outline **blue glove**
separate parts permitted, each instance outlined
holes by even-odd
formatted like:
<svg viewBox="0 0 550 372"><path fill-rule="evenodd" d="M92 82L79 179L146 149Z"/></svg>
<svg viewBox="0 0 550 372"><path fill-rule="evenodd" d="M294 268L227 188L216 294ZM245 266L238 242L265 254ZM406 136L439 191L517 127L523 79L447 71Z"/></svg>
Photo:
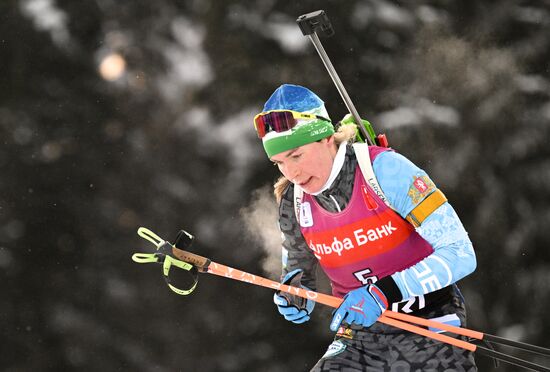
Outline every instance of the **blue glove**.
<svg viewBox="0 0 550 372"><path fill-rule="evenodd" d="M365 327L370 327L388 307L388 302L386 297L382 291L375 285L371 284L351 291L344 297L344 300L338 309L334 313L330 326L331 331L337 331L343 320L350 324L353 323L361 325Z"/></svg>
<svg viewBox="0 0 550 372"><path fill-rule="evenodd" d="M304 323L310 319L310 315L314 308L315 303L314 301L279 291L274 294L274 302L277 306L279 313L283 315L285 319L296 324ZM296 269L286 274L281 283L294 286L299 286L304 289L309 290L308 288L300 284L301 277L303 273L303 269Z"/></svg>

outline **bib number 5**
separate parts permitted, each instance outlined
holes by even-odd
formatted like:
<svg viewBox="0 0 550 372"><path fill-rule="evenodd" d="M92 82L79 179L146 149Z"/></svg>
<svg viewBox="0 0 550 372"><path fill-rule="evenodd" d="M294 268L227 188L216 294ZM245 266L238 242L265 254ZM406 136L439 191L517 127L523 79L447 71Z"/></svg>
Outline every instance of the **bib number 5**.
<svg viewBox="0 0 550 372"><path fill-rule="evenodd" d="M364 285L373 284L378 280L378 277L375 275L368 276L368 274L370 274L373 272L368 268L361 270L353 273L356 278Z"/></svg>

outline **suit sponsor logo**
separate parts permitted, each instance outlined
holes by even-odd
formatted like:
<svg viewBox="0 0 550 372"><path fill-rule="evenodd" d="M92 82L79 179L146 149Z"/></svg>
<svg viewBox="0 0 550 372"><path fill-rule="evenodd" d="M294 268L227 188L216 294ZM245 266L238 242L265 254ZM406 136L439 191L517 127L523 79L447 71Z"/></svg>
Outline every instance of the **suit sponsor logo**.
<svg viewBox="0 0 550 372"><path fill-rule="evenodd" d="M327 358L335 356L341 353L346 349L346 345L341 341L340 340L336 340L331 343L328 348L326 352L322 357L323 358Z"/></svg>
<svg viewBox="0 0 550 372"><path fill-rule="evenodd" d="M300 215L299 220L301 228L302 227L309 227L313 226L313 218L311 208L311 206L309 202L305 202L300 205Z"/></svg>
<svg viewBox="0 0 550 372"><path fill-rule="evenodd" d="M321 260L323 256L332 255L336 254L336 255L341 256L343 252L354 249L365 245L369 242L373 242L390 236L398 229L392 225L392 221L388 221L387 223L383 224L378 227L366 230L366 231L362 228L357 229L352 232L351 237L347 237L340 239L335 235L330 243L315 243L310 240L308 244L310 248L314 253L317 259Z"/></svg>

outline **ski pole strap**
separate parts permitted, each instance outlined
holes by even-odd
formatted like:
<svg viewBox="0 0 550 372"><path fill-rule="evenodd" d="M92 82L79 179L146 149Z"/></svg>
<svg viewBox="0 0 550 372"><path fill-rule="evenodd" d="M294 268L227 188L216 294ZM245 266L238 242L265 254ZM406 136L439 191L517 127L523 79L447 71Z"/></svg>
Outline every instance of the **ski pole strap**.
<svg viewBox="0 0 550 372"><path fill-rule="evenodd" d="M187 295L193 292L198 282L198 274L197 270L194 266L190 264L173 258L169 256L165 256L163 266L163 270L164 278L169 288L174 292L180 295ZM185 289L181 289L171 284L169 275L170 267L173 265L181 269L189 271L189 272L193 279L193 282L189 288Z"/></svg>
<svg viewBox="0 0 550 372"><path fill-rule="evenodd" d="M147 240L156 246L158 250L165 241L156 234L150 230L144 227L140 227L138 230L138 235L143 238Z"/></svg>
<svg viewBox="0 0 550 372"><path fill-rule="evenodd" d="M155 245L157 250L155 253L136 253L132 256L132 260L137 263L163 263L163 276L166 283L172 291L180 295L187 295L193 292L198 282L198 270L194 265L178 259L171 255L173 246L168 242L162 239L152 231L141 226L138 230L138 235ZM169 274L172 266L188 271L192 278L192 283L189 288L185 289L178 288L172 284Z"/></svg>
<svg viewBox="0 0 550 372"><path fill-rule="evenodd" d="M161 253L136 253L132 256L132 260L137 263L163 263L163 276L166 283L172 291L180 295L187 295L193 292L198 282L198 271L194 266L186 262L182 261ZM189 288L183 289L179 288L172 284L170 277L170 268L173 266L188 271L192 278L192 283Z"/></svg>

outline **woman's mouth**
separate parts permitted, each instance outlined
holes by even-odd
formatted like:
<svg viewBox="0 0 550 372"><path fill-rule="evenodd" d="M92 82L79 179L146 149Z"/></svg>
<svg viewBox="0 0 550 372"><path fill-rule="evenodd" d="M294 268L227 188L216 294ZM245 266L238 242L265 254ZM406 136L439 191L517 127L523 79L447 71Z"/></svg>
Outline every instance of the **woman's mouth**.
<svg viewBox="0 0 550 372"><path fill-rule="evenodd" d="M306 185L311 182L312 178L311 176L310 179L309 177L306 181L298 183L299 186L303 188L304 186L308 186Z"/></svg>

